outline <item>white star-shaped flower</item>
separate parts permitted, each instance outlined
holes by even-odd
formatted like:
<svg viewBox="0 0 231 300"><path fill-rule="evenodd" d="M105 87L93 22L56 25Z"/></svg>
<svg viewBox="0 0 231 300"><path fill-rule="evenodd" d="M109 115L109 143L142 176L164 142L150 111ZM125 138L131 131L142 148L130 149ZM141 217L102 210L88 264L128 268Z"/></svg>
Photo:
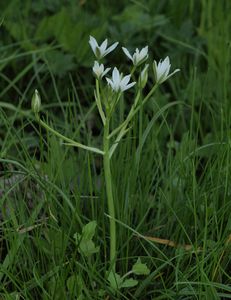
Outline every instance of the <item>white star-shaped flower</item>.
<svg viewBox="0 0 231 300"><path fill-rule="evenodd" d="M154 59L153 67L155 79L157 84L161 84L162 83L172 76L174 74L179 71L181 70L179 69L174 70L170 75L169 73L171 66L170 61L168 56L162 61L161 59L157 65L157 63Z"/></svg>
<svg viewBox="0 0 231 300"><path fill-rule="evenodd" d="M97 59L101 59L109 53L111 52L117 47L118 43L118 42L115 43L108 48L107 47L108 41L106 38L100 46L98 44L95 38L91 36L90 37L89 43Z"/></svg>
<svg viewBox="0 0 231 300"><path fill-rule="evenodd" d="M111 68L106 68L104 71L104 66L103 64L99 64L96 60L94 63L93 69L92 67L94 73L98 79L102 79L104 75L105 76L108 73Z"/></svg>
<svg viewBox="0 0 231 300"><path fill-rule="evenodd" d="M106 79L108 83L115 92L122 92L130 88L136 84L136 82L129 83L131 76L130 74L123 77L122 74L121 75L116 67L113 70L112 74L112 78L111 79L107 78Z"/></svg>
<svg viewBox="0 0 231 300"><path fill-rule="evenodd" d="M137 66L143 63L148 57L148 46L145 47L140 50L137 47L133 55L131 55L129 51L124 47L122 47L123 51L126 55L133 63L134 66Z"/></svg>

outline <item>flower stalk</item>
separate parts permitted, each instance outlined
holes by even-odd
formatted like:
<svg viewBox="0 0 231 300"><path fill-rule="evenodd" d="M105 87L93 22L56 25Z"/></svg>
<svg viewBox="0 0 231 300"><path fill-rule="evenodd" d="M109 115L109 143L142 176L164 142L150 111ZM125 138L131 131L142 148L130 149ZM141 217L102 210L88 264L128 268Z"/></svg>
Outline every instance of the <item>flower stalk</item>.
<svg viewBox="0 0 231 300"><path fill-rule="evenodd" d="M43 121L41 119L38 112L35 115L36 119L39 123L42 126L47 130L49 131L58 137L62 140L66 142L65 145L70 146L81 148L88 151L96 153L102 155L104 155L104 152L101 150L97 148L93 147L87 146L69 138L63 135L57 131L52 128L47 124Z"/></svg>
<svg viewBox="0 0 231 300"><path fill-rule="evenodd" d="M110 147L109 138L110 122L110 118L106 118L106 121L104 126L103 145L104 155L103 157L104 173L106 189L108 207L108 211L110 216L109 220L110 224L110 257L111 269L114 273L115 272L116 254L116 229L115 214L115 210L113 194L112 183L111 169L110 162Z"/></svg>

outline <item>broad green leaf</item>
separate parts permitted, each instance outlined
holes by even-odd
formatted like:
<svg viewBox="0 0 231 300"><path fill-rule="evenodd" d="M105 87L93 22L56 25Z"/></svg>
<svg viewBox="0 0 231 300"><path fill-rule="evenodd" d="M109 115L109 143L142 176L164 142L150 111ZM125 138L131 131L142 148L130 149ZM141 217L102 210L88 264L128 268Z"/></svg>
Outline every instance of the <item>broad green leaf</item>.
<svg viewBox="0 0 231 300"><path fill-rule="evenodd" d="M95 245L93 241L91 240L81 240L80 244L79 245L79 252L83 254L87 257L91 256L93 254L98 252L99 250L99 246L95 247Z"/></svg>
<svg viewBox="0 0 231 300"><path fill-rule="evenodd" d="M138 258L137 262L133 265L132 270L134 274L139 275L147 275L151 272L150 271L147 266L146 264L142 263L141 262L140 258Z"/></svg>
<svg viewBox="0 0 231 300"><path fill-rule="evenodd" d="M82 232L82 239L89 240L90 240L94 237L95 233L95 230L97 225L96 221L92 221L88 223L83 227Z"/></svg>
<svg viewBox="0 0 231 300"><path fill-rule="evenodd" d="M123 280L120 275L116 273L110 272L108 278L109 283L110 281L110 286L115 290L119 290L121 288L123 281Z"/></svg>
<svg viewBox="0 0 231 300"><path fill-rule="evenodd" d="M121 287L123 288L127 288L136 286L138 283L138 281L133 279L134 278L128 278L130 279L126 279L122 284Z"/></svg>
<svg viewBox="0 0 231 300"><path fill-rule="evenodd" d="M95 234L95 230L97 225L96 221L91 221L83 227L82 232L82 234L76 233L75 232L74 237L79 248L78 251L82 254L88 257L95 253L96 253L99 251L99 247L96 247L93 241L92 240Z"/></svg>
<svg viewBox="0 0 231 300"><path fill-rule="evenodd" d="M74 274L72 275L68 278L66 283L68 290L70 294L76 294L81 295L82 291L84 288L82 281L82 278L78 275Z"/></svg>

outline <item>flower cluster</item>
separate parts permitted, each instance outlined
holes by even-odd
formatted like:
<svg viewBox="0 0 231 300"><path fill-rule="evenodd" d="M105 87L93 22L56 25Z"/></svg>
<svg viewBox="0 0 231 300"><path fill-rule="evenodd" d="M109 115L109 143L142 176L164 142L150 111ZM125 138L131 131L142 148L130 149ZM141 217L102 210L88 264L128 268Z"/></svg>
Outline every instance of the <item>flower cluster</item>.
<svg viewBox="0 0 231 300"><path fill-rule="evenodd" d="M124 76L119 71L116 67L114 67L111 78L106 78L106 81L113 91L118 92L122 92L130 88L136 84L136 82L129 83L131 78L131 74ZM173 72L169 74L171 66L170 61L168 55L163 61L161 60L157 63L154 59L153 65L153 69L154 73L155 81L157 85L161 84L181 69L175 69ZM89 43L97 59L100 60L115 49L119 43L117 42L108 47L108 41L109 40L105 39L100 46L94 37L90 36ZM139 66L145 62L148 58L148 45L140 50L137 47L133 54L130 53L127 48L123 47L122 49L125 54L132 62L135 68ZM105 68L103 64L101 64L97 61L94 61L93 72L98 80L102 79L110 70L111 68ZM147 63L141 72L139 79L139 87L143 88L146 84L148 77L148 69L149 65Z"/></svg>

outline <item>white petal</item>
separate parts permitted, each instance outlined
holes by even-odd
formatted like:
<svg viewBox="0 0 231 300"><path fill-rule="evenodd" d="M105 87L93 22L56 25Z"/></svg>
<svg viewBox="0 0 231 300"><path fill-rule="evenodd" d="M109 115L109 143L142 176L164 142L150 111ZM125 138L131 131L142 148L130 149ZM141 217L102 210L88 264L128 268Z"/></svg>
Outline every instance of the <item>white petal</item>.
<svg viewBox="0 0 231 300"><path fill-rule="evenodd" d="M142 48L139 53L140 58L141 57L144 57L146 54L145 50L143 49L145 48Z"/></svg>
<svg viewBox="0 0 231 300"><path fill-rule="evenodd" d="M94 65L93 68L98 68L99 66L99 65L98 61L94 61Z"/></svg>
<svg viewBox="0 0 231 300"><path fill-rule="evenodd" d="M142 49L144 52L146 56L148 53L148 46L147 46Z"/></svg>
<svg viewBox="0 0 231 300"><path fill-rule="evenodd" d="M89 43L91 47L91 48L95 55L96 55L96 49L98 46L96 40L92 37L90 37Z"/></svg>
<svg viewBox="0 0 231 300"><path fill-rule="evenodd" d="M102 63L99 67L100 74L101 73L103 73L104 69L104 65Z"/></svg>
<svg viewBox="0 0 231 300"><path fill-rule="evenodd" d="M160 60L162 66L165 67L169 65L170 63L169 57L168 56L163 60L164 61Z"/></svg>
<svg viewBox="0 0 231 300"><path fill-rule="evenodd" d="M166 77L166 80L176 73L180 71L180 69L177 69L175 70L170 74Z"/></svg>
<svg viewBox="0 0 231 300"><path fill-rule="evenodd" d="M164 60L163 62L161 62L158 68L159 71L162 75L166 70L166 69L169 65L168 66Z"/></svg>
<svg viewBox="0 0 231 300"><path fill-rule="evenodd" d="M109 83L111 83L112 82L110 78L106 77L106 81Z"/></svg>
<svg viewBox="0 0 231 300"><path fill-rule="evenodd" d="M98 46L98 44L95 38L91 36L90 37L89 43L93 45L94 47Z"/></svg>
<svg viewBox="0 0 231 300"><path fill-rule="evenodd" d="M105 52L105 56L106 55L111 52L116 48L119 43L117 42L116 42L108 48Z"/></svg>
<svg viewBox="0 0 231 300"><path fill-rule="evenodd" d="M95 55L96 51L95 53L96 50L96 46L97 48L98 44L95 38L91 36L90 37L89 43Z"/></svg>
<svg viewBox="0 0 231 300"><path fill-rule="evenodd" d="M95 61L94 64L93 68L92 68L94 73L96 73L99 68L99 65L97 61Z"/></svg>
<svg viewBox="0 0 231 300"><path fill-rule="evenodd" d="M125 86L121 87L121 91L124 91L130 88L136 84L136 82L133 82Z"/></svg>
<svg viewBox="0 0 231 300"><path fill-rule="evenodd" d="M170 60L168 56L167 56L164 60L165 63L170 64Z"/></svg>
<svg viewBox="0 0 231 300"><path fill-rule="evenodd" d="M127 85L130 80L131 75L128 75L124 77L121 81L121 85Z"/></svg>
<svg viewBox="0 0 231 300"><path fill-rule="evenodd" d="M110 70L112 68L106 68L104 72L102 73L101 77L105 76Z"/></svg>
<svg viewBox="0 0 231 300"><path fill-rule="evenodd" d="M156 68L157 70L160 69L160 68L162 64L161 59L158 63L157 65L156 63Z"/></svg>
<svg viewBox="0 0 231 300"><path fill-rule="evenodd" d="M112 81L116 84L120 83L120 74L117 68L115 67L114 67L112 75Z"/></svg>
<svg viewBox="0 0 231 300"><path fill-rule="evenodd" d="M112 80L106 77L106 81L107 81L109 85L111 85L112 88L113 84Z"/></svg>
<svg viewBox="0 0 231 300"><path fill-rule="evenodd" d="M169 64L166 69L165 75L167 76L169 73L171 66L171 64Z"/></svg>
<svg viewBox="0 0 231 300"><path fill-rule="evenodd" d="M156 80L160 83L164 82L166 80L167 74L167 70L162 67L162 70L159 70L158 76L158 80Z"/></svg>
<svg viewBox="0 0 231 300"><path fill-rule="evenodd" d="M104 53L107 47L107 44L108 42L106 38L101 45L100 48L100 50Z"/></svg>
<svg viewBox="0 0 231 300"><path fill-rule="evenodd" d="M133 58L129 52L125 47L122 47L122 49L126 56L133 61Z"/></svg>
<svg viewBox="0 0 231 300"><path fill-rule="evenodd" d="M140 57L139 49L137 47L133 55L133 59L131 60L133 60L133 64L136 65L137 65L140 59L139 57Z"/></svg>

